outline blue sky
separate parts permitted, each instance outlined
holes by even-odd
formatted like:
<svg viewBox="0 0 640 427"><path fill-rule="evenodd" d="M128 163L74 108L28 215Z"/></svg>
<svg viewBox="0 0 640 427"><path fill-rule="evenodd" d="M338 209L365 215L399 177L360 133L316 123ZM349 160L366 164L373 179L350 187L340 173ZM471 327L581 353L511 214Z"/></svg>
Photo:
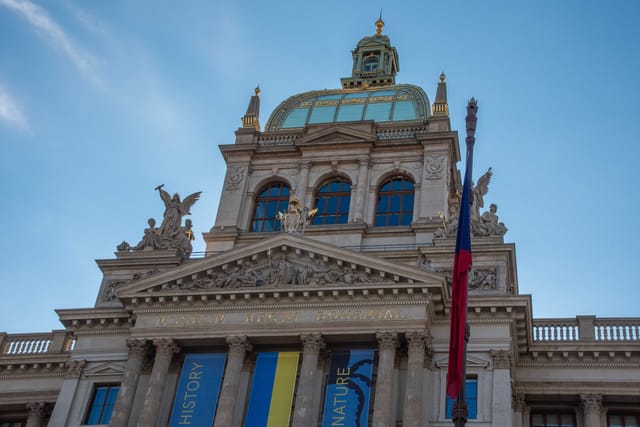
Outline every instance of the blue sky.
<svg viewBox="0 0 640 427"><path fill-rule="evenodd" d="M474 170L476 179L491 165L495 172L485 201L498 203L500 219L510 228L504 240L516 243L520 293L533 295L534 317L573 317L582 313L614 318L640 316L635 236L640 222L637 113L640 90L640 25L640 3L634 1L544 0L533 2L490 1L480 2L363 2L229 1L188 2L99 0L43 2L0 0L0 182L3 202L0 216L4 229L0 255L0 331L17 332L45 331L61 328L53 308L92 307L102 277L93 260L110 258L121 240L137 243L149 217L161 218L163 207L153 187L163 183L169 192L204 192L192 210L197 250L205 250L200 234L213 225L225 170L217 144L231 144L254 87L260 83L263 125L279 102L300 91L339 87L339 78L351 75L351 51L361 37L372 34L381 7L387 34L399 52L400 70L396 81L422 86L433 100L440 72L446 72L452 128L463 130L466 101L473 95L480 103Z"/></svg>

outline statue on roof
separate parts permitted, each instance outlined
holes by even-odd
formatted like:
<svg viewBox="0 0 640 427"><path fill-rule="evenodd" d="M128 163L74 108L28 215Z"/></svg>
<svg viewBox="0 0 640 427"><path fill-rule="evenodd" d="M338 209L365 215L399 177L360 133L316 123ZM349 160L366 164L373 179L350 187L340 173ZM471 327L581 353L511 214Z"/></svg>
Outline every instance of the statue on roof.
<svg viewBox="0 0 640 427"><path fill-rule="evenodd" d="M144 234L140 242L136 245L132 247L125 241L116 247L119 252L161 250L175 249L179 251L181 258L186 259L190 257L192 250L192 245L191 243L194 239L191 220L187 219L183 227L182 222L183 216L191 214L190 209L200 197L201 192L192 193L183 200L181 200L178 192L171 196L166 191L162 190L163 185L154 188L159 191L160 196L165 205L165 209L162 222L159 228L156 228L156 222L154 218L149 218L148 223L149 227L144 230Z"/></svg>

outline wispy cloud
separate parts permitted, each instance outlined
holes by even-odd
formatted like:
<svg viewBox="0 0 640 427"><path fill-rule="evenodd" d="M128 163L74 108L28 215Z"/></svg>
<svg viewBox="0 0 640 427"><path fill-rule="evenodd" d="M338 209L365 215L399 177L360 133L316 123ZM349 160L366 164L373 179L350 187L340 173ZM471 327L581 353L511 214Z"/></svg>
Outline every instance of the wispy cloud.
<svg viewBox="0 0 640 427"><path fill-rule="evenodd" d="M61 50L68 59L87 77L94 79L92 68L93 59L91 55L79 48L56 21L43 9L37 5L27 0L0 0L0 4L15 12L28 22L34 29L45 34L55 47Z"/></svg>
<svg viewBox="0 0 640 427"><path fill-rule="evenodd" d="M25 130L29 130L28 122L25 116L19 108L17 103L6 89L0 86L0 121L3 121L9 125L15 127Z"/></svg>

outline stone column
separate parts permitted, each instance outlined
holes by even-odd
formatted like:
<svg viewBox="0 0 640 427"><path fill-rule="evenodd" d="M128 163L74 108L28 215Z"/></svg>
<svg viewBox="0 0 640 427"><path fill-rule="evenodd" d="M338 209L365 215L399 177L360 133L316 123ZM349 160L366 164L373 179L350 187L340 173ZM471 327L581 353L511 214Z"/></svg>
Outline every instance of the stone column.
<svg viewBox="0 0 640 427"><path fill-rule="evenodd" d="M216 414L214 423L214 427L228 427L232 425L234 410L237 399L240 376L245 355L251 348L246 336L238 336L234 337L227 337L227 342L229 346L227 361Z"/></svg>
<svg viewBox="0 0 640 427"><path fill-rule="evenodd" d="M150 427L155 425L158 418L161 400L170 364L174 353L178 353L179 349L172 338L162 338L153 340L156 350L154 362L149 382L145 396L144 405L138 422L138 426L143 427Z"/></svg>
<svg viewBox="0 0 640 427"><path fill-rule="evenodd" d="M306 202L306 198L308 185L309 173L311 162L306 161L300 163L299 167L300 171L296 186L296 195L300 200L303 207L307 206Z"/></svg>
<svg viewBox="0 0 640 427"><path fill-rule="evenodd" d="M584 422L584 427L601 427L600 418L600 412L602 405L602 394L580 394L581 406L583 410Z"/></svg>
<svg viewBox="0 0 640 427"><path fill-rule="evenodd" d="M512 362L512 352L504 350L490 351L493 358L493 403L492 424L498 426L511 427L513 420L512 409L511 380L510 370Z"/></svg>
<svg viewBox="0 0 640 427"><path fill-rule="evenodd" d="M365 199L368 188L368 183L369 161L363 158L359 163L358 179L355 197L355 204L351 204L354 206L353 213L352 221L362 223L364 222L364 215Z"/></svg>
<svg viewBox="0 0 640 427"><path fill-rule="evenodd" d="M300 369L295 402L292 426L310 426L316 424L311 420L312 412L314 384L320 350L324 348L325 343L320 334L304 334L300 337L303 344L303 350L302 361Z"/></svg>
<svg viewBox="0 0 640 427"><path fill-rule="evenodd" d="M43 419L48 411L48 405L44 402L31 402L26 404L29 411L29 413L26 424L26 427L41 427L43 423Z"/></svg>
<svg viewBox="0 0 640 427"><path fill-rule="evenodd" d="M128 355L126 370L123 377L111 420L111 425L116 426L127 426L136 390L139 377L148 348L147 341L142 339L127 339Z"/></svg>
<svg viewBox="0 0 640 427"><path fill-rule="evenodd" d="M419 427L423 425L421 417L424 402L423 395L423 375L425 356L426 333L423 331L412 331L405 334L408 346L408 357L406 386L403 415L403 427Z"/></svg>
<svg viewBox="0 0 640 427"><path fill-rule="evenodd" d="M49 421L49 425L54 426L66 426L71 407L74 400L80 378L80 377L87 362L84 360L71 360L66 363L67 372L51 415Z"/></svg>
<svg viewBox="0 0 640 427"><path fill-rule="evenodd" d="M373 427L392 427L391 413L392 399L392 385L395 356L395 351L398 344L397 333L383 332L385 333L377 333L376 336L379 342L379 349L378 372L376 383L373 418Z"/></svg>
<svg viewBox="0 0 640 427"><path fill-rule="evenodd" d="M525 401L525 397L524 393L520 392L516 392L513 396L513 401L512 403L514 411L514 420L513 427L524 427L524 421L523 419L526 405Z"/></svg>

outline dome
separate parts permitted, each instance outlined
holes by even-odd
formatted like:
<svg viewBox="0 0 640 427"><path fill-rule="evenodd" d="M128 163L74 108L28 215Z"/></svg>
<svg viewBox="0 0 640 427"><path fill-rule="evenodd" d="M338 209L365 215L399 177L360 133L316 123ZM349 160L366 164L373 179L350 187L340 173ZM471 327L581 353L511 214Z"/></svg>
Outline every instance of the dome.
<svg viewBox="0 0 640 427"><path fill-rule="evenodd" d="M361 90L347 90L341 89L312 91L292 96L280 104L274 111L266 124L265 131L270 132L288 129L299 129L310 124L337 123L354 121L371 120L380 123L415 122L422 122L428 118L430 110L429 100L423 89L417 86L405 84L374 87Z"/></svg>

